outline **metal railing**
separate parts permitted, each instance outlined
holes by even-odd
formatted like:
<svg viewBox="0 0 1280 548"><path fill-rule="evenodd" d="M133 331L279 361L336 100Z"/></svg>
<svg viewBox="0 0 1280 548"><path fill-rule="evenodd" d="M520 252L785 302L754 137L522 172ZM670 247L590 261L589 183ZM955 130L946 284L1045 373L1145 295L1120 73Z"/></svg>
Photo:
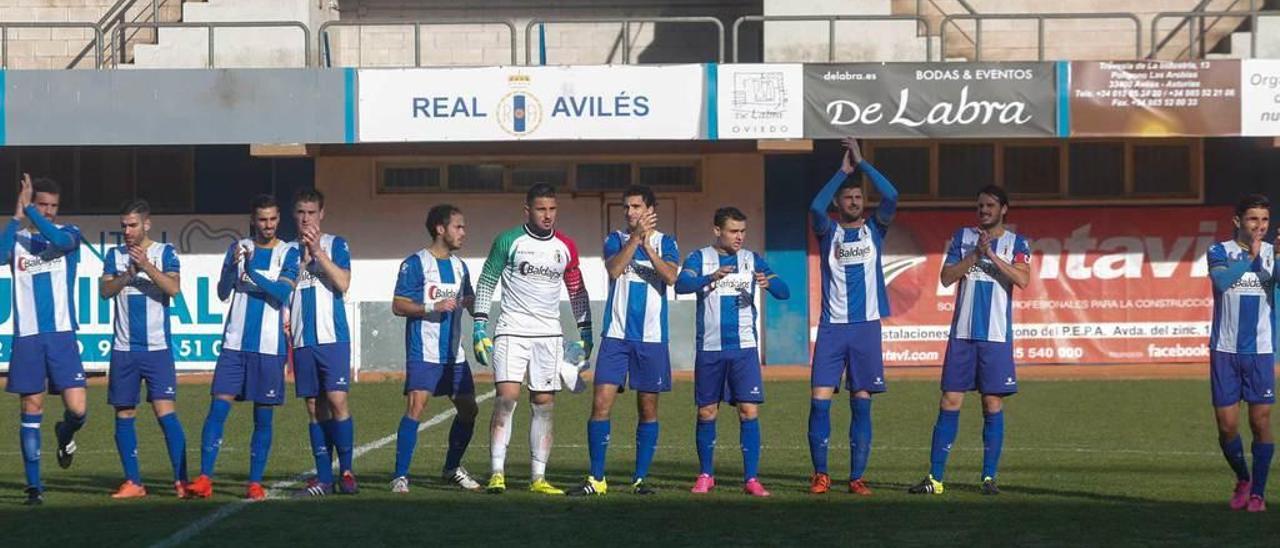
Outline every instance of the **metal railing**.
<svg viewBox="0 0 1280 548"><path fill-rule="evenodd" d="M303 23L296 21L226 21L220 22L122 22L115 28L115 34L119 37L127 28L156 28L158 37L160 29L164 28L207 29L207 68L215 68L215 29L222 28L297 28L302 32L303 60L304 66L311 67L311 37L309 28ZM119 51L118 63L122 61L123 51Z"/></svg>
<svg viewBox="0 0 1280 548"><path fill-rule="evenodd" d="M636 17L597 18L553 18L531 19L525 27L525 65L532 65L532 30L535 25L546 24L603 24L618 23L622 24L621 49L622 64L630 64L631 47L630 42L630 28L633 23L668 23L701 24L711 25L715 27L717 32L717 62L724 63L725 31L723 23L718 18L707 16L668 17L652 17L638 16Z"/></svg>
<svg viewBox="0 0 1280 548"><path fill-rule="evenodd" d="M1263 16L1280 16L1280 11L1248 10L1250 11L1210 11L1188 12L1159 12L1153 18L1151 24L1151 38L1153 46L1148 58L1154 58L1159 52L1158 47L1163 47L1164 43L1157 43L1156 38L1158 34L1159 22L1163 19L1177 18L1186 20L1193 19L1202 20L1207 17L1222 17L1245 18L1249 19L1251 27L1250 36L1250 57L1256 57L1257 47L1257 33L1258 17ZM1201 35L1202 52L1204 37ZM1190 51L1191 44L1189 44L1188 49L1183 51ZM1192 40L1194 44L1195 39L1193 34Z"/></svg>
<svg viewBox="0 0 1280 548"><path fill-rule="evenodd" d="M743 22L828 22L828 62L835 61L835 27L837 22L846 21L860 21L864 22L887 21L913 21L923 25L926 30L926 36L932 32L927 19L920 15L902 15L779 15L775 16L763 15L750 15L737 18L732 25L732 42L733 62L737 63L739 59L739 49L740 27ZM932 61L932 43L926 39L925 48L926 62Z"/></svg>
<svg viewBox="0 0 1280 548"><path fill-rule="evenodd" d="M1205 52L1204 41L1204 36L1208 29L1205 25L1204 18L1197 18L1187 17L1180 20L1176 26L1157 43L1154 39L1157 26L1154 19L1152 23L1153 37L1151 54L1148 58L1154 58L1185 26L1188 31L1188 44L1186 48L1178 53L1175 58L1181 57L1183 53L1193 52L1198 40L1196 30L1190 25L1194 19L1199 23L1199 34L1200 54L1202 58ZM1215 0L1202 0L1189 12L1202 13L1208 10L1208 6ZM1255 0L1249 0L1249 11L1256 10ZM1224 11L1230 11L1240 0L1233 0L1232 4ZM1213 24L1222 19L1220 16Z"/></svg>
<svg viewBox="0 0 1280 548"><path fill-rule="evenodd" d="M13 28L87 29L94 31L93 49L96 63L95 67L101 67L103 62L103 33L98 25L88 22L6 22L0 21L0 70L8 67L9 46L8 37L8 29Z"/></svg>
<svg viewBox="0 0 1280 548"><path fill-rule="evenodd" d="M941 58L946 60L946 41L942 38L949 23L960 29L956 21L965 20L975 20L975 40L974 61L981 61L982 20L1035 20L1037 24L1037 60L1044 61L1045 43L1045 20L1076 20L1097 19L1128 20L1134 24L1134 59L1142 58L1142 25L1140 20L1135 14L1126 12L1107 12L1105 13L1055 13L1033 14L955 14L946 16L940 26L940 42Z"/></svg>
<svg viewBox="0 0 1280 548"><path fill-rule="evenodd" d="M421 44L422 26L483 25L500 25L506 27L508 32L510 56L510 63L515 66L518 62L517 49L516 26L512 21L504 19L462 19L438 21L399 20L387 19L385 20L350 20L346 21L336 20L328 21L322 24L317 32L320 50L325 54L326 61L320 64L324 66L331 66L331 62L327 60L329 51L329 29L335 27L398 26L412 26L414 41L414 67L422 67L422 49Z"/></svg>
<svg viewBox="0 0 1280 548"><path fill-rule="evenodd" d="M130 11L140 0L119 0L110 7L97 22L98 27L102 30L103 36L116 36L115 29L116 25L126 22L125 18ZM126 50L129 42L136 34L129 36L122 36L119 42L113 40L103 46L103 60L115 63L117 59L122 58L116 52L120 50ZM149 13L151 22L160 22L160 8L174 1L179 3L178 9L181 10L181 5L187 0L147 0L150 5L149 10L139 12L131 22L136 22ZM95 46L91 41L68 63L67 68L75 68ZM100 64L97 68L103 68Z"/></svg>
<svg viewBox="0 0 1280 548"><path fill-rule="evenodd" d="M915 14L922 17L926 17L923 12L923 5L926 1L942 17L950 15L938 5L936 0L916 0ZM964 0L953 0L963 9L970 14L979 14L969 3ZM974 39L967 34L963 29L957 28L961 35L971 44L976 44ZM930 34L931 30L926 24L923 35L927 37L932 35ZM941 34L938 34L939 40L941 40Z"/></svg>

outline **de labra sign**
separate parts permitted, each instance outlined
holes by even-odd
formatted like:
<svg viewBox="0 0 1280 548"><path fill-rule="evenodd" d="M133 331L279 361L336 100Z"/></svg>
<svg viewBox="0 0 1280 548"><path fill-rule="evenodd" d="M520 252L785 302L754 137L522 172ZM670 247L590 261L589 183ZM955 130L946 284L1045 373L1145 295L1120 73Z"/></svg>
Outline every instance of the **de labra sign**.
<svg viewBox="0 0 1280 548"><path fill-rule="evenodd" d="M881 138L1033 137L1055 136L1056 132L1056 99L1054 63L967 63L962 65L919 63L849 63L845 64L805 64L804 69L804 136L811 138L834 138L850 135Z"/></svg>
<svg viewBox="0 0 1280 548"><path fill-rule="evenodd" d="M500 67L390 70L359 70L359 140L363 142L410 141L484 141L542 139L697 139L705 135L703 66L690 64L658 66L600 66Z"/></svg>

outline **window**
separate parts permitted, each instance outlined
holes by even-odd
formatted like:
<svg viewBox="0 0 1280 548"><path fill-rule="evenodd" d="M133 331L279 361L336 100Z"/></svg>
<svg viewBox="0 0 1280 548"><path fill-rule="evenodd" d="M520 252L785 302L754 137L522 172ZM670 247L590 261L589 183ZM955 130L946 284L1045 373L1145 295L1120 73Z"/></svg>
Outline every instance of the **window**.
<svg viewBox="0 0 1280 548"><path fill-rule="evenodd" d="M24 172L36 177L52 177L63 187L60 213L69 215L115 213L125 201L135 198L143 198L149 201L155 214L192 212L194 188L194 148L187 146L168 147L30 147L0 148L0 192L16 193L16 183Z"/></svg>
<svg viewBox="0 0 1280 548"><path fill-rule="evenodd" d="M867 141L863 146L869 160L892 181L905 201L961 202L969 200L978 189L990 183L1005 187L1013 197L1032 200L1103 201L1121 199L1183 203L1199 198L1203 183L1201 154L1202 142L1198 139L1163 138L1159 139L1030 139L988 142L968 141L917 141L913 140Z"/></svg>
<svg viewBox="0 0 1280 548"><path fill-rule="evenodd" d="M612 163L602 164L581 164L577 166L576 177L576 189L584 191L607 191L614 190L619 191L630 185L632 180L632 174L631 165L626 163Z"/></svg>
<svg viewBox="0 0 1280 548"><path fill-rule="evenodd" d="M637 179L639 184L651 187L656 190L698 190L700 186L699 182L700 178L696 161L681 165L663 164L643 165L637 165Z"/></svg>
<svg viewBox="0 0 1280 548"><path fill-rule="evenodd" d="M519 165L511 168L511 186L513 190L525 190L539 182L551 184L554 188L564 188L568 186L569 178L569 167L561 165Z"/></svg>
<svg viewBox="0 0 1280 548"><path fill-rule="evenodd" d="M443 189L441 168L437 166L409 166L387 165L379 168L378 193L410 193Z"/></svg>
<svg viewBox="0 0 1280 548"><path fill-rule="evenodd" d="M461 192L484 191L497 192L503 190L504 172L504 166L500 164L455 164L448 167L448 190Z"/></svg>

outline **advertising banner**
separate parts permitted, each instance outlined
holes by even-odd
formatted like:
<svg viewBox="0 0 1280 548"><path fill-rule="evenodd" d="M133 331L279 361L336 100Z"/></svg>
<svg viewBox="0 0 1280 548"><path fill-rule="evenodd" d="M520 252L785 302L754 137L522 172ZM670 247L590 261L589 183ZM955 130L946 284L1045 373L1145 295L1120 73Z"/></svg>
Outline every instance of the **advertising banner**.
<svg viewBox="0 0 1280 548"><path fill-rule="evenodd" d="M1054 63L967 63L963 64L913 63L852 63L848 64L804 64L804 136L810 138L836 138L852 135L873 138L965 138L1050 137L1056 135L1056 80Z"/></svg>
<svg viewBox="0 0 1280 548"><path fill-rule="evenodd" d="M1241 63L1241 133L1247 136L1280 136L1280 60L1245 59Z"/></svg>
<svg viewBox="0 0 1280 548"><path fill-rule="evenodd" d="M1219 136L1240 134L1241 102L1239 95L1241 70L1239 60L1167 61L1148 60L1112 62L1100 61L1077 61L1071 63L1070 102L1071 136L1126 136L1149 137L1172 136Z"/></svg>
<svg viewBox="0 0 1280 548"><path fill-rule="evenodd" d="M151 235L153 240L174 244L181 263L181 293L171 301L169 310L172 334L172 346L179 370L211 370L219 353L227 304L218 299L216 291L217 280L227 246L247 233L248 216L236 215L206 216L177 216L153 215ZM107 250L122 243L118 215L103 216L70 216L58 218L58 223L78 225L83 234L75 290L76 320L79 325L78 338L81 356L87 370L104 371L109 362L113 339L113 302L99 298L99 282ZM10 267L0 268L0 368L7 369L12 345L13 324L12 283Z"/></svg>
<svg viewBox="0 0 1280 548"><path fill-rule="evenodd" d="M377 70L360 70L358 98L359 142L422 141L494 141L531 139L564 140L606 139L610 140L653 139L691 140L705 137L705 114L704 65L691 64L658 66L555 66Z"/></svg>
<svg viewBox="0 0 1280 548"><path fill-rule="evenodd" d="M793 139L803 137L804 126L803 93L803 66L799 64L731 64L717 66L717 100L718 139Z"/></svg>
<svg viewBox="0 0 1280 548"><path fill-rule="evenodd" d="M1146 207L1140 216L1117 209L1092 210L1085 217L1080 209L1050 208L1011 211L1007 227L1029 238L1032 247L1031 282L1026 290L1013 290L1014 353L1018 363L1110 364L1119 363L1207 362L1212 300L1205 254L1211 243L1231 237L1230 207ZM887 236L884 264L892 316L883 322L883 352L886 365L941 365L955 305L955 286L941 287L939 277L947 241L958 228L976 223L973 211L899 211ZM811 255L810 289L820 296L821 286L816 255ZM816 326L821 309L811 306L811 326Z"/></svg>

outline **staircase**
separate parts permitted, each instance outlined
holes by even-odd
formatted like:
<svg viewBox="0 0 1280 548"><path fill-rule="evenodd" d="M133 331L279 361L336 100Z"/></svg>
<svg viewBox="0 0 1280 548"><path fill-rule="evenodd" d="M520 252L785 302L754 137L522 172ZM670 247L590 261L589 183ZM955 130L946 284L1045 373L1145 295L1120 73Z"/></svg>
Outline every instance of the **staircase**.
<svg viewBox="0 0 1280 548"><path fill-rule="evenodd" d="M208 0L183 2L180 20L184 22L228 23L228 27L214 29L213 60L210 60L209 30L202 28L160 28L157 39L150 43L140 43L133 46L131 63L121 64L120 68L231 68L304 67L315 62L314 34L309 36L313 59L305 59L303 32L299 29L285 26L264 28L236 28L233 23L255 21L300 22L314 30L337 14L330 2L314 0Z"/></svg>

